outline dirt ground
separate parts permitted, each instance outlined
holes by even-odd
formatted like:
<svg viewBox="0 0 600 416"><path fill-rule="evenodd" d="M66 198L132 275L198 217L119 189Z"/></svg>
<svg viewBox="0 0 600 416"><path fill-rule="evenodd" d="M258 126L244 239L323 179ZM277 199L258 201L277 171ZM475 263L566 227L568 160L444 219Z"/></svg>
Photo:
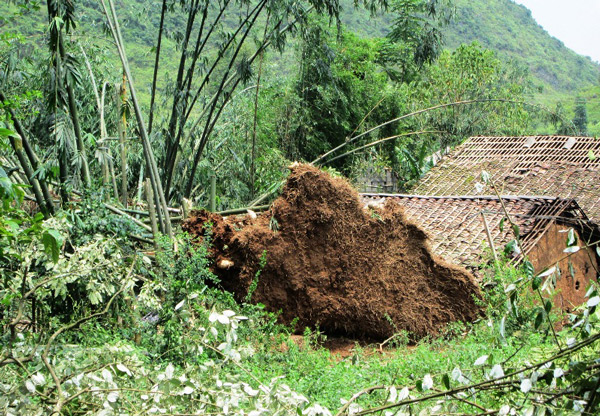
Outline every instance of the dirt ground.
<svg viewBox="0 0 600 416"><path fill-rule="evenodd" d="M212 224L212 254L223 288L234 293L239 302L251 297L251 302L264 304L269 311L280 312L280 320L287 324L294 322L299 332L306 327L317 328L327 334L361 339L382 340L401 330L408 331L413 339L437 333L448 323L454 321L473 321L481 311L474 300L480 295L478 287L467 270L448 264L431 253L426 233L415 224L407 220L401 207L392 202L380 208L367 208L360 202L359 195L345 179L335 178L309 165L297 165L291 168L291 173L280 197L275 200L270 210L253 218L249 215L225 218L203 211L196 212L183 226L188 232L203 236L208 222Z"/></svg>

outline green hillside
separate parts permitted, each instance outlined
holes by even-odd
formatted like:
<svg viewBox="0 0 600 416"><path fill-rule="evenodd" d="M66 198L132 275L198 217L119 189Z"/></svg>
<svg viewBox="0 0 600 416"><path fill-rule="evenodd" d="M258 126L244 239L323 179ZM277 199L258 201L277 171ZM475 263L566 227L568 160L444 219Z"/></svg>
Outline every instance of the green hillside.
<svg viewBox="0 0 600 416"><path fill-rule="evenodd" d="M525 7L510 0L455 0L456 8L456 18L445 31L447 47L453 48L463 43L469 43L476 40L485 47L496 51L501 58L513 59L517 62L527 64L540 87L562 93L572 94L577 90L599 83L600 66L587 57L581 56L569 49L559 40L550 36L533 18L530 11Z"/></svg>
<svg viewBox="0 0 600 416"><path fill-rule="evenodd" d="M141 95L142 102L147 102L152 79L154 56L154 47L159 24L160 12L158 3L141 0L116 0L115 4L120 20L129 60L133 70L133 75ZM100 1L91 0L79 0L76 4L76 20L78 24L72 39L82 44L86 50L89 58L93 62L120 66L118 55L110 34L106 32L104 15ZM45 1L41 1L39 8L22 9L14 5L6 3L0 4L0 32L19 32L29 40L33 40L41 48L46 48L45 33L48 25ZM163 40L162 57L160 76L176 73L177 67L177 54L175 37L185 22L184 17L172 12L167 18L168 29L172 29ZM117 76L119 71L110 71Z"/></svg>
<svg viewBox="0 0 600 416"><path fill-rule="evenodd" d="M600 85L600 66L587 57L581 56L569 49L559 40L550 36L533 18L528 9L509 0L454 0L457 16L444 30L446 48L453 49L463 43L479 42L482 46L494 50L503 61L511 61L529 68L537 90L536 99L551 109L560 101L567 111L567 116L571 118L575 98L578 94L587 99L591 134L598 134L600 116L593 99ZM150 86L154 53L153 48L159 22L158 4L140 0L121 0L116 2L123 26L124 36L137 83L144 103ZM90 0L77 1L79 39L91 39L95 51L107 56L109 62L118 63L114 48L105 35L98 36L103 27L103 16L98 2ZM38 44L43 45L43 33L46 23L45 6L43 2L39 11L28 11L24 15L15 17L16 6L5 3L0 4L0 30L5 31L19 31L29 37L38 38ZM345 0L342 16L343 23L351 30L367 37L378 37L386 35L392 19L390 15L370 16L366 10L353 8L354 0ZM163 46L160 77L172 75L177 67L177 30L183 30L184 18L172 13L166 26L170 30ZM284 74L289 71L282 68Z"/></svg>
<svg viewBox="0 0 600 416"><path fill-rule="evenodd" d="M585 88L579 91L577 98L581 99L585 102L587 110L588 130L588 135L600 136L600 85L596 85L596 86ZM566 102L565 104L568 114L573 114L575 106L575 99Z"/></svg>
<svg viewBox="0 0 600 416"><path fill-rule="evenodd" d="M453 0L456 12L454 20L443 30L446 48L454 49L461 44L476 41L486 48L496 51L502 60L513 60L528 67L543 95L550 96L567 93L571 94L580 89L600 84L600 65L594 62L590 58L579 55L565 46L561 41L549 35L535 20L527 8L510 0ZM387 34L391 19L387 16L369 17L365 10L356 10L351 7L352 1L348 0L343 15L343 21L349 27L367 36L383 36Z"/></svg>
<svg viewBox="0 0 600 416"><path fill-rule="evenodd" d="M454 20L443 30L446 49L454 49L461 44L476 41L483 46L496 52L501 60L529 68L537 92L535 97L537 101L548 108L554 109L559 102L565 110L567 118L573 118L575 101L577 95L586 101L588 116L588 132L592 135L600 135L600 66L588 57L581 56L568 48L559 40L549 35L533 18L529 9L510 0L453 0L456 14ZM352 0L347 0L343 20L346 25L364 36L386 36L391 20L389 16L370 17L366 11L352 8Z"/></svg>

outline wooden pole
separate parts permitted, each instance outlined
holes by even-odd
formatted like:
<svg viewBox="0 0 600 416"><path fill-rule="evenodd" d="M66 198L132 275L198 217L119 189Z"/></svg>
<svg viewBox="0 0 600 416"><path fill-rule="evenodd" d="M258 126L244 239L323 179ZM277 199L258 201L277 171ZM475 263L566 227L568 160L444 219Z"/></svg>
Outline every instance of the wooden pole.
<svg viewBox="0 0 600 416"><path fill-rule="evenodd" d="M157 247L157 243L158 229L157 220L155 212L153 190L149 179L145 179L145 190L147 203L151 222L151 226L154 242L155 248Z"/></svg>

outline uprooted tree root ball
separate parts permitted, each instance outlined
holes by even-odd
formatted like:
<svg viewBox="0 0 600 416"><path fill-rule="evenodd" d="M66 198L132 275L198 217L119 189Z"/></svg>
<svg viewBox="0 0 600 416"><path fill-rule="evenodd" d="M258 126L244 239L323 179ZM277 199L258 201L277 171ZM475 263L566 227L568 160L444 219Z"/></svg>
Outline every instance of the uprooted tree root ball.
<svg viewBox="0 0 600 416"><path fill-rule="evenodd" d="M204 235L207 224L212 224L212 251L216 271L225 289L233 292L239 301L247 299L251 286L256 288L251 294L251 302L264 304L269 311L281 311L280 320L288 324L298 317L298 329L318 327L327 334L382 340L401 330L409 331L415 338L437 333L446 324L453 321L473 321L481 311L474 299L479 296L478 287L466 270L446 263L431 252L426 233L406 218L401 207L391 201L379 209L365 208L356 192L347 181L329 175L309 165L295 165L281 195L268 211L253 218L249 216L224 218L204 211L197 212L183 227L190 233ZM266 262L260 271L261 259L265 252ZM258 272L258 282L253 285Z"/></svg>

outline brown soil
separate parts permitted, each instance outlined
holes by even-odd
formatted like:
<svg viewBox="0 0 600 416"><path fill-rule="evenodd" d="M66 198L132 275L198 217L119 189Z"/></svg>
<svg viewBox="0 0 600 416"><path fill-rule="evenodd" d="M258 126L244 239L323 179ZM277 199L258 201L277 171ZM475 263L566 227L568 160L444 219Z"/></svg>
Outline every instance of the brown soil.
<svg viewBox="0 0 600 416"><path fill-rule="evenodd" d="M480 311L474 299L480 292L467 270L446 263L431 253L426 233L415 224L407 220L401 207L391 201L380 209L363 208L356 191L344 179L334 178L310 165L297 165L291 168L292 172L280 196L268 211L253 219L248 216L224 218L204 211L198 212L183 226L188 232L203 236L206 222L212 222L214 264L224 265L224 259L234 263L227 269L215 267L224 288L234 293L239 301L245 300L256 274L260 272L256 289L252 294L251 302L264 304L269 311L280 311L280 320L287 325L297 318L297 329L301 331L305 327L318 328L329 335L343 335L363 339L382 340L401 330L409 331L414 338L437 333L446 324L453 321L473 321ZM266 252L267 261L263 269L259 270L261 256Z"/></svg>

